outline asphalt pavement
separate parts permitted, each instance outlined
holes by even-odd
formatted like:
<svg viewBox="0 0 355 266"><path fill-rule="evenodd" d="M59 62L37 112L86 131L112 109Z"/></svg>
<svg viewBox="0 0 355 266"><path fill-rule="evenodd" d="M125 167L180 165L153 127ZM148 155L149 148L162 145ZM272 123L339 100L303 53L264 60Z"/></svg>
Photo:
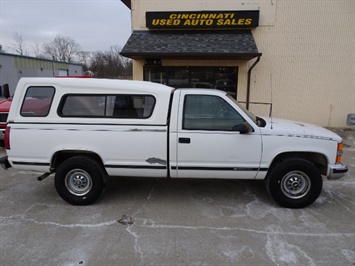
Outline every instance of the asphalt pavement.
<svg viewBox="0 0 355 266"><path fill-rule="evenodd" d="M344 139L344 155L343 162L349 167L349 171L343 179L332 181L324 180L323 192L315 203L305 209L288 209L279 207L266 192L263 181L216 180L193 180L126 178L110 178L105 194L97 203L89 206L72 206L63 201L56 193L52 176L40 182L36 178L41 173L0 169L0 265L226 265L355 265L355 130L336 130ZM5 154L4 149L0 149L0 157Z"/></svg>

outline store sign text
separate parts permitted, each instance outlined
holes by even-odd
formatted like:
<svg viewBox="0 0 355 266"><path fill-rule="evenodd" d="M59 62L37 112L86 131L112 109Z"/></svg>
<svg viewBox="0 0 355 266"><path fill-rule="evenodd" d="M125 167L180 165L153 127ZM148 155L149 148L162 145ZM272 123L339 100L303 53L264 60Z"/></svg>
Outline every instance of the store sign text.
<svg viewBox="0 0 355 266"><path fill-rule="evenodd" d="M198 28L249 28L258 26L259 20L259 11L203 11L199 12L146 12L146 24L148 28L189 28L193 27Z"/></svg>

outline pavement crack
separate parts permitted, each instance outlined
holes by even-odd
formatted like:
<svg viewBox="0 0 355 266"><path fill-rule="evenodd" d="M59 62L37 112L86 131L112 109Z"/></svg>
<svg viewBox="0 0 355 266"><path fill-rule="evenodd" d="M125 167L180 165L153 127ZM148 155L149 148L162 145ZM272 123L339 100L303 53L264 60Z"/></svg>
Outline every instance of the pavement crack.
<svg viewBox="0 0 355 266"><path fill-rule="evenodd" d="M140 238L138 234L137 233L133 231L133 225L128 225L130 226L127 226L126 230L132 237L133 235L134 241L134 246L136 262L139 264L141 264L143 261L143 253L139 245L139 238Z"/></svg>
<svg viewBox="0 0 355 266"><path fill-rule="evenodd" d="M176 225L172 225L156 224L153 220L147 219L143 219L139 224L138 221L140 219L137 219L135 225L139 227L145 228L160 229L172 229L195 230L201 230L224 231L238 231L249 232L258 234L271 235L278 235L299 236L303 236L307 237L311 236L316 237L355 237L355 233L314 233L304 232L306 233L300 232L283 232L263 230L257 230L248 228L234 227L224 227L202 226L196 226Z"/></svg>
<svg viewBox="0 0 355 266"><path fill-rule="evenodd" d="M158 179L156 179L156 181L153 186L151 190L150 191L150 192L147 197L147 198L145 199L150 200L151 197L158 183Z"/></svg>
<svg viewBox="0 0 355 266"><path fill-rule="evenodd" d="M156 179L156 180L149 192L146 198L145 199L145 200L137 210L137 211L133 213L133 218L137 216L145 207L147 203L151 198L154 191L158 183L158 179Z"/></svg>
<svg viewBox="0 0 355 266"><path fill-rule="evenodd" d="M273 233L278 231L273 231L271 227L270 232L267 236L267 242L265 247L266 249L266 253L272 262L273 261L276 265L281 265L277 262L285 263L287 265L291 264L296 265L306 265L315 266L316 264L310 256L300 247L296 245L290 243L289 244L287 240L283 239L282 235L274 234Z"/></svg>
<svg viewBox="0 0 355 266"><path fill-rule="evenodd" d="M128 225L126 229L126 230L134 239L134 246L136 262L140 265L143 261L143 253L139 245L139 235L135 232L133 230L134 225L136 218L135 218L138 214L142 212L145 207L147 203L151 198L154 191L158 183L158 179L156 179L156 180L149 192L148 195L143 203L133 215L131 216L124 214L121 219L117 220L117 222L124 225Z"/></svg>
<svg viewBox="0 0 355 266"><path fill-rule="evenodd" d="M30 222L39 225L47 225L65 228L96 228L108 226L118 223L117 222L116 220L112 221L109 221L96 224L63 224L54 222L46 221L36 221L38 220L23 217L23 215L14 215L12 216L4 217L0 217L0 221L3 222L16 222L14 221L21 222Z"/></svg>

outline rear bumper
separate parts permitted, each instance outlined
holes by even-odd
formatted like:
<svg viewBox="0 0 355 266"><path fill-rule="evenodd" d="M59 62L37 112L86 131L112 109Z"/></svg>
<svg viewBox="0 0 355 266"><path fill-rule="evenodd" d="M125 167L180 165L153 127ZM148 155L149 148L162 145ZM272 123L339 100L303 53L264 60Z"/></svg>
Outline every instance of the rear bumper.
<svg viewBox="0 0 355 266"><path fill-rule="evenodd" d="M11 167L11 166L8 160L8 156L3 156L5 157L1 157L0 160L0 166L4 169L6 170L7 169Z"/></svg>
<svg viewBox="0 0 355 266"><path fill-rule="evenodd" d="M329 180L335 180L339 179L345 175L347 173L348 169L347 167L342 164L337 164L331 167L330 168L330 169L328 177Z"/></svg>

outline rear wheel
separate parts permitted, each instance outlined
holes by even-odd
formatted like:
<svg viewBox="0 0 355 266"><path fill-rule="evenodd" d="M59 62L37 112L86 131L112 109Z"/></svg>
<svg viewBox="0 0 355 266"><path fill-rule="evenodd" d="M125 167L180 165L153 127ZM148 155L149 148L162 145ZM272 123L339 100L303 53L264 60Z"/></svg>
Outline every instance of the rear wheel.
<svg viewBox="0 0 355 266"><path fill-rule="evenodd" d="M104 179L105 173L102 166L95 160L91 158L83 156L77 156L64 161L57 169L55 177L55 187L59 195L67 202L74 205L87 205L92 203L98 199L103 192L105 186Z"/></svg>
<svg viewBox="0 0 355 266"><path fill-rule="evenodd" d="M266 179L266 187L269 193L276 202L283 207L292 208L303 208L313 203L319 196L321 192L323 183L322 177L318 169L310 162L301 158L293 158L291 159L287 159L275 165L270 171Z"/></svg>

